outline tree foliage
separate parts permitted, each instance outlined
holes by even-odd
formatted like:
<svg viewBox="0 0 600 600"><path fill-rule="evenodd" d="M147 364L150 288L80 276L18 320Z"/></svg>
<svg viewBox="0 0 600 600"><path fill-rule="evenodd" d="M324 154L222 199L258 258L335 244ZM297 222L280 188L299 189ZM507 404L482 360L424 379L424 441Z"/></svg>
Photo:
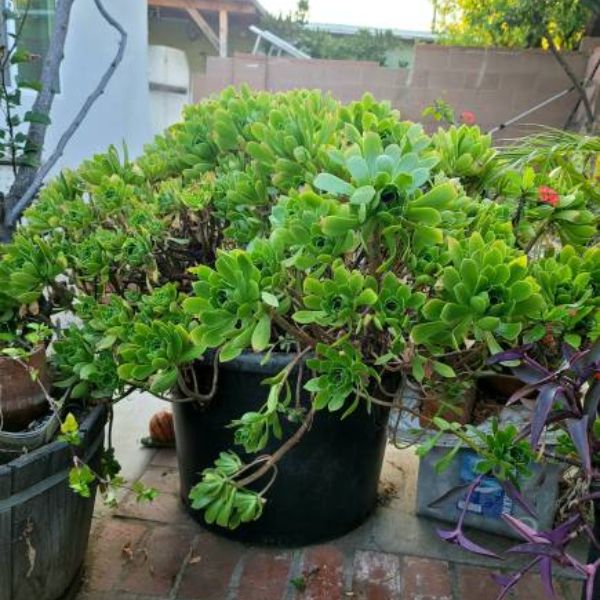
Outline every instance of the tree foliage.
<svg viewBox="0 0 600 600"><path fill-rule="evenodd" d="M600 9L597 1L591 0L439 0L438 4L440 32L444 35L444 40L450 43L472 46L498 46L534 48L545 47L549 35L559 48L566 49L576 48L584 33L586 26Z"/></svg>
<svg viewBox="0 0 600 600"><path fill-rule="evenodd" d="M281 15L274 17L269 15L263 18L262 24L264 28L283 38L311 56L318 59L362 60L375 61L384 65L386 58L386 53L390 50L399 46L399 40L390 30L382 31L374 31L364 28L359 30L353 35L341 36L332 34L326 31L310 29L307 25L308 5L308 0L299 0L296 10L288 15Z"/></svg>

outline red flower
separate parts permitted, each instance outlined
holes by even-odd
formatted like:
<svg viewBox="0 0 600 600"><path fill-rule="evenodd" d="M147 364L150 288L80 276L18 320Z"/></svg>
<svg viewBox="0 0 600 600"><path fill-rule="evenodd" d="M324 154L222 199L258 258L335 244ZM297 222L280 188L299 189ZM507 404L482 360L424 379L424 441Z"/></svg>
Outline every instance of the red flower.
<svg viewBox="0 0 600 600"><path fill-rule="evenodd" d="M550 187L546 186L540 186L538 189L539 200L544 203L548 204L554 207L556 207L559 201L560 197L557 191Z"/></svg>
<svg viewBox="0 0 600 600"><path fill-rule="evenodd" d="M600 372L596 372L594 376L596 378L594 379L600 380Z"/></svg>
<svg viewBox="0 0 600 600"><path fill-rule="evenodd" d="M474 113L470 111L463 111L460 116L461 121L466 124L468 125L472 125L476 123L476 117Z"/></svg>

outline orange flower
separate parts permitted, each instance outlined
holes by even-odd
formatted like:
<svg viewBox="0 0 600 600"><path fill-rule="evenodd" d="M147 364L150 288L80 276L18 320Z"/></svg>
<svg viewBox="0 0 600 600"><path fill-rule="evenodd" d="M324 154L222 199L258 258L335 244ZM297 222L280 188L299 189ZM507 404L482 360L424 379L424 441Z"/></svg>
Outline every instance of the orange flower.
<svg viewBox="0 0 600 600"><path fill-rule="evenodd" d="M556 207L559 201L560 197L557 191L550 187L546 186L540 186L538 189L539 200L544 203L548 204L554 207Z"/></svg>
<svg viewBox="0 0 600 600"><path fill-rule="evenodd" d="M463 111L460 116L461 121L466 124L468 125L472 125L476 123L476 117L474 113L470 111Z"/></svg>

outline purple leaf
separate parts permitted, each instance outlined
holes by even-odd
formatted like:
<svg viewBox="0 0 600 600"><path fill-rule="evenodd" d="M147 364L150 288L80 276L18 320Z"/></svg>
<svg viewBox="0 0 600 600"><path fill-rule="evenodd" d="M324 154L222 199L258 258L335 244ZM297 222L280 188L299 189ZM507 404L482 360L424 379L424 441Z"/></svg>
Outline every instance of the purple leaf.
<svg viewBox="0 0 600 600"><path fill-rule="evenodd" d="M586 600L594 600L594 588L595 578L598 572L594 572L594 573L589 575L586 581L585 589L586 597L585 595Z"/></svg>
<svg viewBox="0 0 600 600"><path fill-rule="evenodd" d="M587 578L585 590L586 590L586 600L596 600L594 597L594 585L597 574L598 569L600 565L600 559L599 559L593 563L584 566L584 572Z"/></svg>
<svg viewBox="0 0 600 600"><path fill-rule="evenodd" d="M600 380L594 380L589 389L585 397L584 404L584 412L591 421L595 420L598 410L598 406L600 402Z"/></svg>
<svg viewBox="0 0 600 600"><path fill-rule="evenodd" d="M502 518L518 533L526 540L530 542L544 544L549 542L535 530L516 518L509 514L502 514Z"/></svg>
<svg viewBox="0 0 600 600"><path fill-rule="evenodd" d="M503 600L511 590L522 578L524 574L533 568L536 564L540 562L541 558L536 558L526 566L511 575L507 575L493 572L492 577L496 583L502 587L500 594L495 600Z"/></svg>
<svg viewBox="0 0 600 600"><path fill-rule="evenodd" d="M564 548L571 540L570 534L579 526L582 520L582 516L578 513L569 517L569 518L552 530L542 533L552 544L560 546Z"/></svg>
<svg viewBox="0 0 600 600"><path fill-rule="evenodd" d="M572 346L566 343L562 343L562 354L565 361L570 364L572 362L573 358L577 356L577 350Z"/></svg>
<svg viewBox="0 0 600 600"><path fill-rule="evenodd" d="M526 352L529 348L517 348L497 353L488 359L487 362L490 365L518 360L522 360L525 356Z"/></svg>
<svg viewBox="0 0 600 600"><path fill-rule="evenodd" d="M437 533L441 538L466 550L475 553L500 559L498 555L474 543L465 536L462 530L464 520L467 513L472 495L483 479L483 475L478 475L469 485L468 491L465 496L465 501L458 520L456 528L450 531L437 529Z"/></svg>
<svg viewBox="0 0 600 600"><path fill-rule="evenodd" d="M567 428L571 439L582 461L585 470L588 475L591 475L592 470L588 434L588 416L586 415L580 419L568 419L566 422Z"/></svg>
<svg viewBox="0 0 600 600"><path fill-rule="evenodd" d="M476 544L470 540L462 533L461 529L458 527L450 531L438 529L437 533L441 538L450 543L458 546L470 552L485 556L501 559L501 557L489 550Z"/></svg>
<svg viewBox="0 0 600 600"><path fill-rule="evenodd" d="M507 402L507 405L513 404L537 390L541 390L545 386L545 384L556 376L554 374L550 374L543 378L537 380L533 383L529 383L519 389L511 395Z"/></svg>
<svg viewBox="0 0 600 600"><path fill-rule="evenodd" d="M534 449L536 448L543 430L546 425L547 418L554 403L556 397L563 387L551 384L547 384L542 387L536 401L531 421L531 444Z"/></svg>
<svg viewBox="0 0 600 600"><path fill-rule="evenodd" d="M546 593L546 597L551 599L556 600L557 596L553 586L552 577L552 558L544 558L540 561L539 565L541 580Z"/></svg>
<svg viewBox="0 0 600 600"><path fill-rule="evenodd" d="M532 517L537 519L538 515L536 512L529 504L522 495L520 491L515 487L513 483L508 480L504 481L499 481L500 484L509 497L514 501L526 512Z"/></svg>
<svg viewBox="0 0 600 600"><path fill-rule="evenodd" d="M440 496L428 504L428 507L434 507L461 490L470 486L472 484L469 482L463 484L459 484L445 492Z"/></svg>
<svg viewBox="0 0 600 600"><path fill-rule="evenodd" d="M540 557L559 558L563 557L562 551L554 546L549 541L544 543L535 543L531 542L523 544L514 545L506 552L518 554L532 554Z"/></svg>

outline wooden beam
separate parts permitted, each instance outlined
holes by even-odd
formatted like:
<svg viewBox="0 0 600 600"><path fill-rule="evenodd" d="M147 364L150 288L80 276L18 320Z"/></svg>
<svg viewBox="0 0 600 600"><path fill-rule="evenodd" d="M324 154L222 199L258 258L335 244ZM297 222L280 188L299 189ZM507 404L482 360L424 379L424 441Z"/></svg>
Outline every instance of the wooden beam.
<svg viewBox="0 0 600 600"><path fill-rule="evenodd" d="M186 10L189 15L199 28L204 34L216 50L219 51L220 47L219 39L210 26L197 9L187 6Z"/></svg>
<svg viewBox="0 0 600 600"><path fill-rule="evenodd" d="M226 10L230 13L241 14L257 14L257 10L254 4L250 2L239 2L223 0L148 0L148 6L152 7L173 8L186 11L190 5L197 10L201 10L209 12L218 12L222 10Z"/></svg>
<svg viewBox="0 0 600 600"><path fill-rule="evenodd" d="M220 57L227 57L228 53L228 12L225 10L220 10L219 13L219 53Z"/></svg>

